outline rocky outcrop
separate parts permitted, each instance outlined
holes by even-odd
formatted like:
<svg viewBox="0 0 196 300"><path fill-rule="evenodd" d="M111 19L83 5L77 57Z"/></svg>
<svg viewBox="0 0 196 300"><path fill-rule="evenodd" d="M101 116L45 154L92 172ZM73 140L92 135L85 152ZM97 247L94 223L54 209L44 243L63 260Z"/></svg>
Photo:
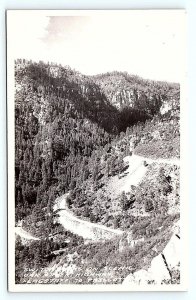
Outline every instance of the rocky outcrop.
<svg viewBox="0 0 196 300"><path fill-rule="evenodd" d="M179 279L180 269L180 242L179 227L179 223L174 225L174 233L171 238L169 242L162 252L153 259L149 268L137 271L132 274L128 275L124 280L122 284L127 285L153 284L162 284L170 282L179 283L180 277Z"/></svg>

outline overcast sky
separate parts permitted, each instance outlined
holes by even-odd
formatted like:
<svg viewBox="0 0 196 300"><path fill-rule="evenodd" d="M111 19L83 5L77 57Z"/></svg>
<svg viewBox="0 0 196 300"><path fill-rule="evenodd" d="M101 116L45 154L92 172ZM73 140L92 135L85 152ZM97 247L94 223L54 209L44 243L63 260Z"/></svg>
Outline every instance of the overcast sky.
<svg viewBox="0 0 196 300"><path fill-rule="evenodd" d="M85 74L96 74L115 70L122 71L126 71L131 74L136 74L145 78L170 81L179 82L182 74L182 63L184 52L184 14L165 11L142 11L118 12L91 15L87 12L83 12L77 16L72 12L50 12L16 11L8 16L8 33L9 47L12 47L14 57L31 59L36 61L41 60L60 63L63 65L67 65Z"/></svg>

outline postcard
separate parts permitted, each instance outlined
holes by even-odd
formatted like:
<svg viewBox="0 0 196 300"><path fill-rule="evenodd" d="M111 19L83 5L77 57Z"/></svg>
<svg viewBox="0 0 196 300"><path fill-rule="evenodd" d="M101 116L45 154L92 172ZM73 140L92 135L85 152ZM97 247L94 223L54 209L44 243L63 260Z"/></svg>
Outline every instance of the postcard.
<svg viewBox="0 0 196 300"><path fill-rule="evenodd" d="M184 10L7 10L7 121L8 137L8 288L10 292L115 291L183 291L187 289L187 225L186 126L186 14Z"/></svg>

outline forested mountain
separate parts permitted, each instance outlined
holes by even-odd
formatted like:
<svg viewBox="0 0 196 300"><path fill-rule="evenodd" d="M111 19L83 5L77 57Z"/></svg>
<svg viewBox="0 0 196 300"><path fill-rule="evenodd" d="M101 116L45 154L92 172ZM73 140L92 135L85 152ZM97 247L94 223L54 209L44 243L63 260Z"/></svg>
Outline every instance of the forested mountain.
<svg viewBox="0 0 196 300"><path fill-rule="evenodd" d="M58 69L62 72L60 77L56 76L52 69L46 65L40 64L25 63L24 65L16 65L15 75L16 81L15 109L16 139L16 206L19 208L16 212L18 219L28 212L28 206L36 203L35 207L39 206L44 207L60 193L64 192L71 186L75 184L74 178L78 178L78 182L89 176L89 171L93 157L93 152L100 151L102 147L110 142L111 138L110 131L116 131L116 121L117 114L116 109L111 106L96 90L95 84L90 82L84 77L77 74L68 69Z"/></svg>
<svg viewBox="0 0 196 300"><path fill-rule="evenodd" d="M15 76L16 92L15 96L16 152L16 206L26 214L29 206L36 203L44 207L59 193L64 192L72 186L82 181L92 175L94 162L100 160L100 153L105 145L109 149L109 144L122 130L126 130L128 126L143 122L147 119L152 119L155 114L160 115L160 108L165 102L176 105L176 112L179 104L179 86L175 84L170 85L165 83L146 81L138 77L118 72L109 73L92 77L85 76L67 67L54 64L34 63L24 60L16 60L15 65ZM17 216L21 218L23 214L17 212Z"/></svg>
<svg viewBox="0 0 196 300"><path fill-rule="evenodd" d="M36 262L42 257L42 263L46 263L53 252L65 246L64 240L68 235L72 242L67 249L67 253L72 247L80 247L81 240L71 233L65 233L59 224L54 222L56 216L53 211L54 201L57 197L69 192L66 202L67 207L76 215L91 222L103 224L113 228L132 229L138 239L141 235L140 224L148 224L148 230L144 232L149 238L153 237L154 224L167 219L169 223L178 218L177 214L166 216L169 210L168 197L173 198L179 204L179 197L178 188L173 188L178 182L178 168L170 168L163 164L163 170L156 166L149 167L149 179L142 182L137 189L133 188L128 195L123 194L112 196L111 187L115 187L121 175L126 176L127 165L123 159L127 156L131 156L133 150L139 155L155 158L174 158L179 157L179 101L180 93L178 84L172 84L150 81L124 73L116 72L93 76L85 76L67 66L52 64L38 63L18 59L15 63L15 188L16 222L23 220L23 224L26 229L42 240L33 244L40 249L35 251L29 247L25 248L18 242L18 251L22 253L18 263L20 272L20 266L23 262L24 251L28 252L27 256L32 258L36 251ZM172 171L174 175L173 180L168 179ZM134 202L137 202L136 208L133 215ZM47 237L54 235L56 239L52 240ZM141 211L145 211L145 216L141 215ZM157 196L161 196L161 204ZM160 181L156 182L158 176Z"/></svg>

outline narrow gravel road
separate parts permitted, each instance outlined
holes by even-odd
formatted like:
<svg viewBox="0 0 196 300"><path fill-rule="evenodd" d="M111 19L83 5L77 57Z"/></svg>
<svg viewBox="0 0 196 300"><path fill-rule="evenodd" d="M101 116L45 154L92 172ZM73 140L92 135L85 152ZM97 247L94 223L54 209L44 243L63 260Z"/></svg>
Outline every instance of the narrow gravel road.
<svg viewBox="0 0 196 300"><path fill-rule="evenodd" d="M40 240L39 238L32 236L29 232L25 231L22 227L15 227L15 234L20 236L22 239L29 240Z"/></svg>
<svg viewBox="0 0 196 300"><path fill-rule="evenodd" d="M123 230L111 229L106 226L98 224L83 220L73 215L73 213L67 209L66 200L68 193L56 199L56 203L53 209L56 211L58 210L58 220L65 229L70 231L83 237L84 238L95 240L112 238L112 237L123 234ZM124 161L128 163L129 166L121 180L116 176L112 189L116 189L119 195L122 191L128 192L131 185L137 186L141 181L145 175L147 171L147 167L144 166L144 160L149 164L153 162L169 164L174 164L179 165L179 160L161 159L154 160L143 157L136 155L124 157Z"/></svg>
<svg viewBox="0 0 196 300"><path fill-rule="evenodd" d="M53 208L54 212L58 210L58 220L65 229L70 231L83 237L84 238L93 240L108 239L118 235L120 235L124 232L121 230L109 228L106 226L85 221L73 215L73 213L67 209L66 200L69 193L66 194L56 199L55 204ZM120 179L115 178L112 189L117 191L117 193L121 193L123 191L128 192L131 185L137 186L145 175L147 171L147 167L144 166L144 160L149 164L154 162L175 165L180 166L180 159L152 159L133 154L132 156L128 156L124 158L124 161L128 163L129 165L128 169L125 172L124 176ZM15 233L25 240L39 240L39 238L33 236L20 227L15 227Z"/></svg>

